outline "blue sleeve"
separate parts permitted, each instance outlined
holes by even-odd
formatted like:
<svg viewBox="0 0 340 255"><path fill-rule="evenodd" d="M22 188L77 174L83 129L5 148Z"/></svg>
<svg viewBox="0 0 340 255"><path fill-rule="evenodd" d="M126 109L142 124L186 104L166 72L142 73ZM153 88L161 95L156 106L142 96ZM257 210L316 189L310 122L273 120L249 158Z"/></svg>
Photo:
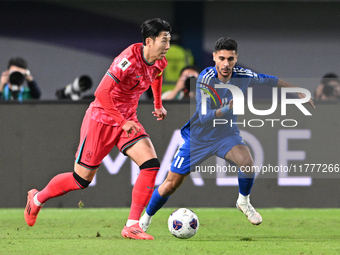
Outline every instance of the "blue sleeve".
<svg viewBox="0 0 340 255"><path fill-rule="evenodd" d="M264 85L274 87L276 87L278 83L278 78L274 76L263 74L258 74L253 72L254 78L255 79L252 79L253 84L251 85Z"/></svg>
<svg viewBox="0 0 340 255"><path fill-rule="evenodd" d="M207 95L207 93L203 90L202 89L208 90L209 92L213 94L211 90L207 87L201 84L200 82L202 81L201 77L198 77L196 85L196 111L198 111L199 115L199 119L202 124L206 123L214 119L215 117L215 113L217 109L211 109L211 100L212 100L210 96L206 97L206 102L207 110L206 115L203 115L202 112L202 95ZM214 87L214 79L211 79L208 85Z"/></svg>

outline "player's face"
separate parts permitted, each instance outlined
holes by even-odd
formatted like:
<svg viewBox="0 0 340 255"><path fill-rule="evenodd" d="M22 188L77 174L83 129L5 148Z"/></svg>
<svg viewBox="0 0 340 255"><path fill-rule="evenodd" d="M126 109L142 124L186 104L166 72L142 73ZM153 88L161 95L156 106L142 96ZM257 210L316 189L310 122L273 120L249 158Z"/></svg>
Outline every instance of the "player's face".
<svg viewBox="0 0 340 255"><path fill-rule="evenodd" d="M216 68L218 72L218 78L222 80L231 78L232 70L233 69L237 61L237 56L238 56L234 50L219 50L221 51L213 52L213 59L215 62Z"/></svg>
<svg viewBox="0 0 340 255"><path fill-rule="evenodd" d="M162 31L154 40L150 38L147 39L149 39L150 47L150 52L154 60L159 60L163 59L170 48L170 43L171 37L170 33L166 31Z"/></svg>

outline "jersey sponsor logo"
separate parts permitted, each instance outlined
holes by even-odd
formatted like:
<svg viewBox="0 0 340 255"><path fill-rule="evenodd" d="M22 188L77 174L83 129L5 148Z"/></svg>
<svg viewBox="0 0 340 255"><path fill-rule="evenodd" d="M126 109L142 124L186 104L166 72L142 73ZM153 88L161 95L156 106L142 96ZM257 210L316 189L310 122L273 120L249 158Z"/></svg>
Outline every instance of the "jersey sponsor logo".
<svg viewBox="0 0 340 255"><path fill-rule="evenodd" d="M130 63L126 58L123 58L121 62L118 64L119 68L123 69L121 70L124 71L131 65L131 61Z"/></svg>

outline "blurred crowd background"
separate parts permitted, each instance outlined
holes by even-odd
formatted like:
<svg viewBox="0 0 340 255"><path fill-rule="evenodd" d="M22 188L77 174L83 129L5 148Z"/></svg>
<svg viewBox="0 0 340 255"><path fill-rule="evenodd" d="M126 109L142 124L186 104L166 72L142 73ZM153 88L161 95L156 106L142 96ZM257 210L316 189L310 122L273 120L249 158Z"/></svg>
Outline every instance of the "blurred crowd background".
<svg viewBox="0 0 340 255"><path fill-rule="evenodd" d="M0 71L6 71L9 59L22 56L28 63L28 69L37 82L41 92L40 100L53 100L58 98L56 91L66 87L84 74L91 78L92 86L83 93L81 97L91 97L101 79L117 54L131 44L141 41L140 26L146 19L157 17L167 20L173 26L172 39L172 48L168 53L169 65L164 75L164 91L173 89L183 67L193 65L201 70L205 67L213 65L212 54L214 43L220 37L232 37L239 43L239 64L255 71L281 77L294 84L308 89L319 99L327 100L328 98L318 94L323 93L322 77L331 73L337 77L340 72L339 64L340 54L339 17L340 1L236 1L59 1L46 0L42 1L0 1ZM270 90L260 88L255 90L254 97L262 99L271 97ZM333 100L338 87L334 86L334 91L329 98ZM330 91L329 86L324 92Z"/></svg>

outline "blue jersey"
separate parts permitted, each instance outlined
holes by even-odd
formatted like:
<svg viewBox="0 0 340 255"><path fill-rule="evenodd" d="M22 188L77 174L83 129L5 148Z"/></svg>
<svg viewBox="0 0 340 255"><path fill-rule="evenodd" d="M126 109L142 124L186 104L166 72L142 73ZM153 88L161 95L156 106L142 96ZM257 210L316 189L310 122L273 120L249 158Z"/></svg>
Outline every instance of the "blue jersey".
<svg viewBox="0 0 340 255"><path fill-rule="evenodd" d="M230 125L230 122L234 123L237 122L237 115L234 115L232 111L219 118L228 120L228 124L213 126L213 120L218 118L215 115L216 110L221 107L219 100L215 100L210 97L207 97L206 115L202 114L201 104L202 104L202 93L206 93L201 89L208 91L216 98L216 94L211 89L211 88L215 89L222 102L222 106L227 105L233 97L233 96L230 90L225 88L215 88L215 84L223 84L218 78L216 67L208 67L201 72L197 80L196 87L196 111L192 117L181 130L182 135L184 139L188 138L196 142L205 142L223 138L229 135L239 135L239 130L236 124ZM248 69L246 69L237 66L233 68L231 79L226 83L232 85L239 87L245 95L246 94L247 88L256 85L265 85L273 87L277 86L278 78L276 77L264 74L258 74Z"/></svg>

